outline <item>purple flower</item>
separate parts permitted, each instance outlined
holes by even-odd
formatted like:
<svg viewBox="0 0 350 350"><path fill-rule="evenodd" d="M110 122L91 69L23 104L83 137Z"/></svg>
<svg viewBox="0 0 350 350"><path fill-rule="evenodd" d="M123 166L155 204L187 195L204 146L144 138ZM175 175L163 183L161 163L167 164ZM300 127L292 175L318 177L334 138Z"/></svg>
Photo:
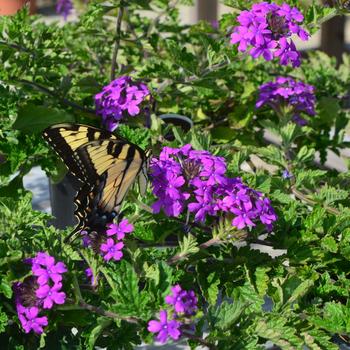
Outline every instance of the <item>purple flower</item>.
<svg viewBox="0 0 350 350"><path fill-rule="evenodd" d="M289 171L285 169L282 173L282 178L286 180L287 179L289 179L293 177L294 176L290 173L289 172Z"/></svg>
<svg viewBox="0 0 350 350"><path fill-rule="evenodd" d="M316 98L314 94L314 87L299 81L297 81L289 77L277 77L275 81L268 82L260 86L258 99L256 103L256 107L259 108L265 105L268 105L275 110L280 110L287 107L291 110L291 120L302 126L308 122L300 115L305 114L311 116L315 116L315 108Z"/></svg>
<svg viewBox="0 0 350 350"><path fill-rule="evenodd" d="M174 148L164 147L158 158L151 159L151 179L153 187L153 194L157 197L157 201L151 206L156 214L162 210L168 216L180 216L186 209L194 215L194 221L204 222L208 216L212 217L226 213L233 215L232 225L240 229L247 226L252 227L261 222L270 230L272 222L277 220L270 203L261 204L257 205L262 195L242 183L241 178L229 178L225 175L226 171L226 164L224 159L213 155L207 151L192 150L190 144L180 148Z"/></svg>
<svg viewBox="0 0 350 350"><path fill-rule="evenodd" d="M256 217L255 213L251 210L252 206L251 202L247 202L249 203L244 203L242 207L241 208L237 208L233 207L231 210L236 216L232 221L232 225L236 227L238 228L236 229L242 229L247 226L251 227L256 225L254 223L252 220Z"/></svg>
<svg viewBox="0 0 350 350"><path fill-rule="evenodd" d="M38 290L37 288L36 295L43 303L43 308L46 309L50 309L52 308L54 304L64 304L66 296L65 293L60 291L62 287L62 283L58 283L51 287L47 284L45 285L41 285Z"/></svg>
<svg viewBox="0 0 350 350"><path fill-rule="evenodd" d="M23 262L32 264L32 271L33 275L25 278L23 282L18 282L14 283L13 288L15 295L15 300L18 317L25 332L28 333L32 330L40 335L43 331L43 326L47 326L48 322L47 317L37 317L42 307L45 309L51 309L54 304L64 304L66 296L61 290L62 286L61 282L62 278L61 274L67 271L65 265L61 262L56 263L54 258L44 252L39 252L34 258L26 259Z"/></svg>
<svg viewBox="0 0 350 350"><path fill-rule="evenodd" d="M116 261L120 261L123 256L122 249L124 247L124 243L122 242L115 243L115 242L112 238L108 238L106 242L106 243L101 244L100 249L101 252L104 253L104 260L108 261L112 259Z"/></svg>
<svg viewBox="0 0 350 350"><path fill-rule="evenodd" d="M82 241L83 247L86 248L90 246L91 244L91 238L89 236L88 231L84 230L82 232L81 230Z"/></svg>
<svg viewBox="0 0 350 350"><path fill-rule="evenodd" d="M40 317L38 317L39 312L39 308L37 307L32 307L26 308L21 305L19 305L17 309L18 313L18 317L25 332L28 333L32 330L36 333L39 334L43 333L43 326L47 326L48 324L48 320L46 316Z"/></svg>
<svg viewBox="0 0 350 350"><path fill-rule="evenodd" d="M133 232L134 228L134 226L133 225L129 223L127 219L123 219L119 224L112 224L114 223L107 225L108 229L106 232L107 236L112 236L116 235L117 239L120 240L124 239L125 235L125 233L129 233Z"/></svg>
<svg viewBox="0 0 350 350"><path fill-rule="evenodd" d="M254 59L262 56L265 60L270 61L275 57L279 57L281 65L287 65L290 63L295 67L300 66L300 54L297 50L291 37L294 34L298 35L302 40L308 40L309 34L298 25L303 21L304 17L296 7L292 8L287 4L278 5L274 3L261 2L253 5L250 11L242 11L237 18L239 25L235 27L231 35L231 44L238 44L238 50L242 52L248 51Z"/></svg>
<svg viewBox="0 0 350 350"><path fill-rule="evenodd" d="M96 279L91 268L87 268L86 270L85 268L85 273L88 278L90 278L90 281L92 286L96 286L97 284L97 276Z"/></svg>
<svg viewBox="0 0 350 350"><path fill-rule="evenodd" d="M41 285L47 284L51 279L55 283L61 282L62 278L62 273L65 273L67 270L65 265L63 262L59 262L55 263L55 259L47 254L45 253L38 253L36 257L33 260L32 271L34 275L38 277L37 282Z"/></svg>
<svg viewBox="0 0 350 350"><path fill-rule="evenodd" d="M72 0L57 0L56 7L56 13L63 16L64 18L65 21L73 8Z"/></svg>
<svg viewBox="0 0 350 350"><path fill-rule="evenodd" d="M149 321L148 326L148 331L154 333L158 333L156 340L162 343L165 343L169 337L175 340L179 339L181 335L180 329L181 323L175 320L168 320L167 310L161 310L159 314L160 321L153 320Z"/></svg>
<svg viewBox="0 0 350 350"><path fill-rule="evenodd" d="M182 289L180 285L176 285L171 288L172 294L165 296L165 302L170 305L173 305L176 313L182 313L188 315L193 315L197 309L197 298L195 295L194 291L187 291Z"/></svg>
<svg viewBox="0 0 350 350"><path fill-rule="evenodd" d="M129 116L138 116L141 112L149 113L150 92L147 86L140 82L134 82L129 76L122 76L113 81L102 89L102 91L95 96L96 113L101 115L103 123L108 130L113 131L118 125L121 120L122 119Z"/></svg>

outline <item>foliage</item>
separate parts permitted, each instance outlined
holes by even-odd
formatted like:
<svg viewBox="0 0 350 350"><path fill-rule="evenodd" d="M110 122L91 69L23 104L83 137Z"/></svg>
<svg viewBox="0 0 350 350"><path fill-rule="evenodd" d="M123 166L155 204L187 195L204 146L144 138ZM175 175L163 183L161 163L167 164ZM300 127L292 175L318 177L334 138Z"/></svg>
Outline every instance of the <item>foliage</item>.
<svg viewBox="0 0 350 350"><path fill-rule="evenodd" d="M316 151L323 165L330 150L336 153L349 145L344 139L349 116L348 105L350 59L346 54L338 68L334 59L321 52L309 53L298 70L280 66L277 62L243 56L229 42L227 34L236 23L237 13L255 1L226 0L233 12L221 17L218 29L205 22L189 26L180 24L176 1L159 0L93 1L81 6L82 12L77 22L47 25L39 16L29 16L24 9L13 17L1 17L0 23L0 246L0 340L4 347L14 349L60 348L93 349L97 347L111 349L132 349L143 342L153 342L146 325L164 306L164 298L175 284L194 290L199 300L194 332L185 335L190 346L206 345L213 349L262 349L268 340L281 349L337 349L335 337L346 338L350 328L349 298L350 224L349 174L321 168L315 163ZM22 178L33 166L39 165L52 177L60 180L66 171L42 139L41 130L56 122L74 122L100 126L101 118L95 114L93 98L111 79L113 49L116 39L119 46L116 76L130 75L147 83L153 97L151 127L145 130L141 117L131 118L118 128L121 135L145 149L151 147L156 157L164 146L179 147L191 142L193 149L207 150L226 159L229 176L242 178L244 183L269 197L279 217L271 233L259 226L250 230L235 230L223 220L212 220L206 225L188 223L185 213L176 219L148 212L155 200L150 189L142 199L135 189L124 203L124 213L136 227L134 233L126 238L123 261L106 263L100 256L82 247L79 239L70 244L63 242L70 230L58 230L48 224L51 216L32 210L31 194L23 189ZM45 251L68 266L63 283L68 302L49 311L49 324L43 335L25 334L18 323L12 288L13 283L24 280L28 273L22 259L33 257L39 251ZM309 118L305 127L282 118L270 108L255 109L259 86L282 74L315 86L316 96L316 115ZM300 7L305 16L305 27L316 32L319 23L345 9L325 8L314 2ZM189 132L165 124L157 116L170 113L185 115L196 124ZM120 37L116 38L115 21L122 6L124 13ZM83 272L89 266L97 279L96 285L91 285ZM277 142L266 146L266 129L275 136ZM155 16L146 16L147 11L157 12ZM289 0L290 5L299 5L299 1ZM277 256L265 253L272 250ZM281 176L287 170L289 177Z"/></svg>

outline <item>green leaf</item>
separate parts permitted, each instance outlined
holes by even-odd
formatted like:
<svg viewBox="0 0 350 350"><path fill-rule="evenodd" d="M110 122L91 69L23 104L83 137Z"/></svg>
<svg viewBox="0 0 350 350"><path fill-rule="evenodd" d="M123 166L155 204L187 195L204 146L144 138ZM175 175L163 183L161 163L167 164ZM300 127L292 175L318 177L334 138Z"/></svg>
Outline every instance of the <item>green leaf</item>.
<svg viewBox="0 0 350 350"><path fill-rule="evenodd" d="M208 295L207 299L211 305L215 305L216 304L219 293L219 290L220 280L216 272L213 272L209 274L207 278L208 284L209 286L207 290L207 295Z"/></svg>
<svg viewBox="0 0 350 350"><path fill-rule="evenodd" d="M102 334L103 330L112 324L112 320L110 318L104 317L99 317L97 320L97 324L93 329L90 334L88 340L88 349L91 350L95 349L95 344L100 335Z"/></svg>
<svg viewBox="0 0 350 350"><path fill-rule="evenodd" d="M319 110L318 114L323 122L329 125L333 125L336 118L340 110L339 99L331 97L326 96L322 96L318 101L318 110Z"/></svg>
<svg viewBox="0 0 350 350"><path fill-rule="evenodd" d="M311 288L313 287L314 283L314 281L310 279L309 279L300 283L293 291L289 298L286 302L286 304L291 304L308 293Z"/></svg>
<svg viewBox="0 0 350 350"><path fill-rule="evenodd" d="M288 147L294 140L298 133L297 125L293 122L291 122L281 128L280 132L282 139L283 145L286 147Z"/></svg>
<svg viewBox="0 0 350 350"><path fill-rule="evenodd" d="M75 120L74 116L63 110L41 106L37 106L32 104L27 104L18 110L18 115L13 127L26 133L38 133L42 132L45 128L53 124L59 123L70 122L74 122Z"/></svg>
<svg viewBox="0 0 350 350"><path fill-rule="evenodd" d="M196 238L193 235L189 234L185 236L184 236L182 241L179 242L180 250L180 254L181 256L185 256L197 253L199 250Z"/></svg>
<svg viewBox="0 0 350 350"><path fill-rule="evenodd" d="M317 329L313 329L309 331L301 333L301 335L305 341L305 345L311 350L321 350L325 349L330 350L339 350L339 347L331 341L331 337L327 334L321 330Z"/></svg>
<svg viewBox="0 0 350 350"><path fill-rule="evenodd" d="M85 77L76 82L76 84L80 89L83 92L93 95L97 94L101 89L101 86L99 85L94 77Z"/></svg>
<svg viewBox="0 0 350 350"><path fill-rule="evenodd" d="M296 161L299 162L305 162L312 161L314 158L315 153L315 149L311 148L310 150L307 146L302 146L298 153L296 157Z"/></svg>
<svg viewBox="0 0 350 350"><path fill-rule="evenodd" d="M323 312L323 317L317 316L311 316L310 321L317 326L330 332L339 334L346 333L350 332L350 312L348 308L340 303L332 302L327 302L324 307Z"/></svg>
<svg viewBox="0 0 350 350"><path fill-rule="evenodd" d="M143 266L145 272L145 276L148 281L149 286L149 291L155 295L157 295L161 303L163 303L163 300L166 295L169 294L170 289L173 279L173 272L171 267L163 261L162 261L155 264L148 266L148 263L145 262Z"/></svg>
<svg viewBox="0 0 350 350"><path fill-rule="evenodd" d="M272 269L270 268L262 267L258 267L255 272L255 282L256 288L260 296L263 297L266 295L268 287L269 277L267 273Z"/></svg>
<svg viewBox="0 0 350 350"><path fill-rule="evenodd" d="M221 143L226 143L233 139L237 133L236 131L228 127L220 127L220 126L213 129L212 128L211 134L214 140Z"/></svg>
<svg viewBox="0 0 350 350"><path fill-rule="evenodd" d="M116 301L112 306L112 310L121 315L130 316L140 316L147 317L149 314L149 310L145 307L149 300L149 296L146 291L140 291L139 286L139 279L131 264L125 260L122 260L114 272L111 268L108 269L104 267L101 270L112 290L111 297Z"/></svg>
<svg viewBox="0 0 350 350"><path fill-rule="evenodd" d="M322 238L321 242L321 246L326 250L332 253L336 253L338 251L338 247L337 243L333 237L329 236Z"/></svg>
<svg viewBox="0 0 350 350"><path fill-rule="evenodd" d="M338 188L332 187L327 184L326 185L322 187L318 193L316 193L314 197L320 201L322 201L325 206L328 206L338 201L348 199L349 195L348 191Z"/></svg>
<svg viewBox="0 0 350 350"><path fill-rule="evenodd" d="M0 306L0 333L6 332L5 331L8 324L8 318L6 314L7 313L2 312L2 308Z"/></svg>
<svg viewBox="0 0 350 350"><path fill-rule="evenodd" d="M10 282L5 278L2 278L0 285L0 292L5 295L5 297L9 299L11 298L13 293L12 290Z"/></svg>
<svg viewBox="0 0 350 350"><path fill-rule="evenodd" d="M213 326L222 330L226 330L230 328L230 326L238 320L242 313L246 305L240 301L234 301L232 304L227 301L223 301L219 307L213 310L211 315Z"/></svg>
<svg viewBox="0 0 350 350"><path fill-rule="evenodd" d="M242 286L238 287L234 289L232 295L232 299L236 302L240 301L243 304L245 304L245 312L258 312L261 310L263 303L264 305L264 300L256 291L254 287L251 283L251 281L246 281L246 283Z"/></svg>
<svg viewBox="0 0 350 350"><path fill-rule="evenodd" d="M277 317L269 320L265 320L261 319L257 321L255 331L258 336L270 341L284 350L292 350L301 349L303 345L303 340L301 339L295 334L297 330L294 328L285 325L286 319Z"/></svg>
<svg viewBox="0 0 350 350"><path fill-rule="evenodd" d="M194 149L199 150L209 150L210 148L211 140L211 136L206 132L200 132L197 130L193 128L194 129L191 129L188 135L189 136L188 143L190 143Z"/></svg>
<svg viewBox="0 0 350 350"><path fill-rule="evenodd" d="M323 222L325 218L326 211L324 208L320 207L314 207L312 212L305 218L304 224L305 226L308 230L313 231L317 229L322 227Z"/></svg>
<svg viewBox="0 0 350 350"><path fill-rule="evenodd" d="M188 52L187 48L185 47L181 47L178 42L174 41L176 40L167 39L166 42L167 51L168 51L173 62L177 66L183 67L187 74L197 74L198 62L196 58L192 53Z"/></svg>

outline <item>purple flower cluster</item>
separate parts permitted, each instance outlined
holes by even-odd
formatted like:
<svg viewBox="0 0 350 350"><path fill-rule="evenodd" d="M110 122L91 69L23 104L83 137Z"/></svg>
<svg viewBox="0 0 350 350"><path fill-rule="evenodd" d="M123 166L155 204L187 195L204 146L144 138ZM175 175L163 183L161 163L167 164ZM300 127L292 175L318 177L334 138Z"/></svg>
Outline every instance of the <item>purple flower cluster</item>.
<svg viewBox="0 0 350 350"><path fill-rule="evenodd" d="M159 199L151 206L157 214L162 208L167 216L178 216L186 209L195 214L194 221L205 221L207 216L213 216L224 215L233 217L231 224L239 229L255 226L258 221L265 224L268 229L272 229L272 223L278 219L269 200L261 193L250 188L244 184L240 178L229 178L225 176L226 170L225 158L214 156L210 152L193 150L190 144L179 148L164 147L158 159L154 158L151 163L151 177L154 195Z"/></svg>
<svg viewBox="0 0 350 350"><path fill-rule="evenodd" d="M65 20L66 20L68 16L71 12L73 8L73 5L72 0L57 0L56 7L56 13L63 16Z"/></svg>
<svg viewBox="0 0 350 350"><path fill-rule="evenodd" d="M44 326L48 325L48 320L46 316L38 316L41 309L51 309L56 304L64 304L66 296L65 293L61 291L62 287L62 274L67 271L66 267L63 262L56 262L53 257L44 252L40 252L32 259L26 261L32 264L32 276L27 277L23 282L19 282L14 285L14 289L16 297L16 306L18 317L25 332L28 333L32 330L36 333L41 334Z"/></svg>
<svg viewBox="0 0 350 350"><path fill-rule="evenodd" d="M190 290L190 291L183 290L179 284L177 284L171 288L171 293L165 297L165 302L168 304L173 306L176 314L183 314L189 316L194 315L197 310L197 305L198 301L194 291Z"/></svg>
<svg viewBox="0 0 350 350"><path fill-rule="evenodd" d="M181 327L184 323L180 320L186 318L187 320L197 312L197 298L194 291L187 291L182 289L180 285L176 285L171 288L172 294L165 296L165 302L174 308L170 311L173 317L169 319L167 310L161 310L159 313L159 320L151 320L148 324L148 331L152 333L157 333L156 340L162 343L164 343L170 338L177 341L181 335Z"/></svg>
<svg viewBox="0 0 350 350"><path fill-rule="evenodd" d="M275 80L264 84L260 86L258 99L256 103L256 107L259 108L267 104L275 110L280 110L286 108L291 109L292 117L293 121L302 126L303 125L307 124L307 121L301 117L301 113L304 113L310 116L315 116L315 108L316 98L314 94L315 88L312 86L299 81L297 81L289 77L277 77Z"/></svg>
<svg viewBox="0 0 350 350"><path fill-rule="evenodd" d="M103 90L95 96L96 113L102 116L103 123L109 131L113 131L118 125L121 119L128 116L137 116L143 111L147 112L147 100L149 102L150 92L147 86L143 83L139 82L134 82L129 76L121 76L103 88Z"/></svg>
<svg viewBox="0 0 350 350"><path fill-rule="evenodd" d="M308 40L309 34L298 25L303 21L304 17L298 9L294 7L292 8L287 4L278 5L274 3L261 2L252 5L251 11L246 10L241 12L237 19L240 25L236 27L231 35L231 43L235 44L239 43L238 50L244 52L249 50L249 54L255 59L261 56L268 61L273 59L273 57L279 57L281 65L287 65L290 63L295 67L300 66L300 54L297 50L293 41L290 37L294 34L298 35L304 41Z"/></svg>
<svg viewBox="0 0 350 350"><path fill-rule="evenodd" d="M102 255L105 261L111 261L109 260L119 261L123 256L122 250L124 246L123 240L126 234L133 232L134 228L132 224L129 223L127 219L123 219L120 223L116 224L112 223L107 225L108 229L106 231L101 233L97 233L93 236L89 235L86 231L82 231L83 237L83 245L87 247L91 246L96 252ZM95 280L93 276L91 271L86 272L87 276Z"/></svg>

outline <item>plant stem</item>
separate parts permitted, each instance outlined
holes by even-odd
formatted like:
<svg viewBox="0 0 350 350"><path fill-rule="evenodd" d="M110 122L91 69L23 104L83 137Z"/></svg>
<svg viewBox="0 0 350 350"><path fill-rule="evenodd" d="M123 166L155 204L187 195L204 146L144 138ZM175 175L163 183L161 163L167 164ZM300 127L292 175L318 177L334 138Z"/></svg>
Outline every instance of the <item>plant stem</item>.
<svg viewBox="0 0 350 350"><path fill-rule="evenodd" d="M211 350L215 350L218 348L215 345L208 342L204 339L200 337L194 335L188 332L184 331L183 330L183 335L192 340L194 340L201 344L202 345L207 347Z"/></svg>
<svg viewBox="0 0 350 350"><path fill-rule="evenodd" d="M217 237L215 237L199 245L198 247L200 250L204 250L210 247L211 246L216 245L222 243L222 241ZM170 265L176 264L178 262L185 259L188 255L189 254L178 253L169 259L167 263Z"/></svg>
<svg viewBox="0 0 350 350"><path fill-rule="evenodd" d="M18 82L32 87L41 92L51 96L59 100L61 104L74 108L87 113L95 114L97 112L93 109L87 108L65 98L62 98L59 96L53 91L42 85L35 82L26 80L21 78Z"/></svg>
<svg viewBox="0 0 350 350"><path fill-rule="evenodd" d="M115 319L120 319L126 321L130 323L138 323L138 319L134 317L125 317L109 311L107 311L100 307L94 306L85 302L83 299L78 282L77 278L74 274L73 277L73 285L76 302L75 306L79 306L82 308L103 316L109 317Z"/></svg>
<svg viewBox="0 0 350 350"><path fill-rule="evenodd" d="M74 274L73 276L73 288L75 289L73 289L77 304L78 303L81 303L79 302L83 300L83 299L80 289L78 281L76 276Z"/></svg>
<svg viewBox="0 0 350 350"><path fill-rule="evenodd" d="M192 227L200 229L208 233L211 233L212 231L209 227L198 224L200 223L193 222L189 222L187 223L181 219L176 217L173 217L170 219L178 222L186 226L192 226Z"/></svg>
<svg viewBox="0 0 350 350"><path fill-rule="evenodd" d="M153 209L149 206L139 200L136 195L132 194L130 196L135 203L142 209L149 213L153 214Z"/></svg>
<svg viewBox="0 0 350 350"><path fill-rule="evenodd" d="M157 95L161 95L165 89L169 86L173 84L188 84L196 81L205 77L210 74L210 73L215 72L229 65L230 63L229 61L226 61L219 63L210 67L205 69L201 74L196 75L192 75L189 77L182 80L178 80L178 81L170 79L167 79L162 82L159 86L157 90Z"/></svg>
<svg viewBox="0 0 350 350"><path fill-rule="evenodd" d="M318 204L319 203L311 199L307 196L298 190L293 186L291 188L292 193L297 197L295 198L297 198L303 201L312 206L314 206ZM341 213L340 211L334 208L326 206L324 206L324 209L329 213L336 215L340 215Z"/></svg>
<svg viewBox="0 0 350 350"><path fill-rule="evenodd" d="M115 35L116 35L115 39L115 43L112 58L111 72L110 79L111 81L115 79L115 75L117 66L117 58L120 45L121 33L121 25L124 12L124 1L122 0L120 4L117 17Z"/></svg>
<svg viewBox="0 0 350 350"><path fill-rule="evenodd" d="M162 17L167 14L170 10L176 7L180 2L180 0L175 0L171 2L170 2L165 10L159 13L158 16L157 15L149 26L146 35L146 37L149 37L152 33L153 30L157 25Z"/></svg>
<svg viewBox="0 0 350 350"><path fill-rule="evenodd" d="M34 56L35 54L30 50L23 46L17 45L19 44L9 43L5 41L0 40L0 45L8 46L9 47L15 49L19 51L21 51L32 54Z"/></svg>
<svg viewBox="0 0 350 350"><path fill-rule="evenodd" d="M324 23L328 21L334 17L340 14L340 11L336 8L334 8L328 15L322 18L318 21L316 25L312 24L311 23L310 28L312 28L316 26L319 26Z"/></svg>
<svg viewBox="0 0 350 350"><path fill-rule="evenodd" d="M118 319L123 320L129 323L137 324L139 323L139 319L135 317L125 317L117 314L113 312L107 311L100 307L94 306L83 301L80 301L79 304L82 308L97 314L115 319Z"/></svg>
<svg viewBox="0 0 350 350"><path fill-rule="evenodd" d="M137 244L138 248L171 248L178 247L178 243L176 242L166 242L162 244L163 243L144 243L142 242Z"/></svg>

